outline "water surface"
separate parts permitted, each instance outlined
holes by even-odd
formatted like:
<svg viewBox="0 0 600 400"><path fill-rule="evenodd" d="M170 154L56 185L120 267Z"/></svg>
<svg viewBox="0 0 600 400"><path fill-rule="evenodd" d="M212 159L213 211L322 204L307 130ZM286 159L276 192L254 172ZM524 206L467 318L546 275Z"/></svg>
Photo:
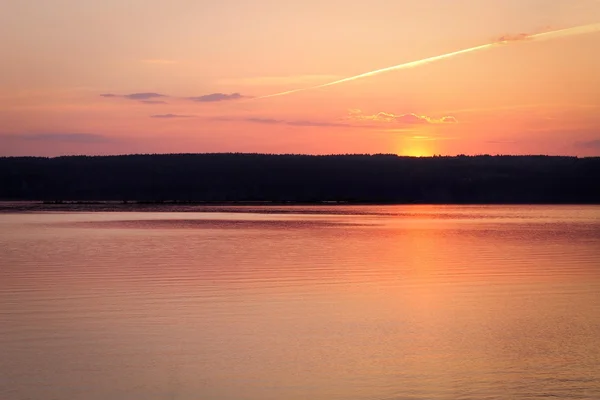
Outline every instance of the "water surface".
<svg viewBox="0 0 600 400"><path fill-rule="evenodd" d="M184 213L158 207L150 212L42 212L0 213L0 398L4 400L146 400L395 399L600 399L600 206L366 206L256 207L186 208Z"/></svg>

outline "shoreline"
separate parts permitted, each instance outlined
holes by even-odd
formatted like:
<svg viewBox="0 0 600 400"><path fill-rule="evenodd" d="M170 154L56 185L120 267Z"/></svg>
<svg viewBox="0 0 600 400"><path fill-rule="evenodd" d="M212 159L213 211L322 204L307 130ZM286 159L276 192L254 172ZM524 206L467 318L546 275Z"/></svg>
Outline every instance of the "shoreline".
<svg viewBox="0 0 600 400"><path fill-rule="evenodd" d="M423 206L442 207L447 206L500 207L523 206L539 207L548 206L564 207L575 206L588 207L600 206L600 203L540 203L486 203L482 202L478 203L415 203L369 202L332 201L306 202L256 201L189 202L175 201L70 201L0 200L0 214L31 212L217 212L225 210L229 212L247 212L262 213L300 211L301 207L330 208L389 206ZM311 211L304 210L304 214Z"/></svg>

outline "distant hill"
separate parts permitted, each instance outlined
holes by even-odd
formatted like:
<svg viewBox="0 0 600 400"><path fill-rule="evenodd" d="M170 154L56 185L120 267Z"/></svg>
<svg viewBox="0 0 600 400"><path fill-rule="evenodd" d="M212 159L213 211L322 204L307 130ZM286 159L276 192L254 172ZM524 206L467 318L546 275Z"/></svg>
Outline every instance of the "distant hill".
<svg viewBox="0 0 600 400"><path fill-rule="evenodd" d="M246 202L250 201L303 202L341 201L359 203L600 203L600 158L553 157L547 156L472 156L414 158L391 155L333 155L329 156L238 154L173 154L169 155L76 156L50 158L28 157L0 157L0 200L107 201Z"/></svg>

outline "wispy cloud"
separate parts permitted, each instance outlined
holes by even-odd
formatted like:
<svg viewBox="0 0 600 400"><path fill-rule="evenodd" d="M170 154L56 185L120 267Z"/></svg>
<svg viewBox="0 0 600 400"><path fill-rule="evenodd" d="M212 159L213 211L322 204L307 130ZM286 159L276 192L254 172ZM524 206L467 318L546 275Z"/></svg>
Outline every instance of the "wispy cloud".
<svg viewBox="0 0 600 400"><path fill-rule="evenodd" d="M211 93L213 94L201 95L203 96L190 97L187 99L197 102L216 102L229 101L238 100L247 97L237 93L226 94L224 93Z"/></svg>
<svg viewBox="0 0 600 400"><path fill-rule="evenodd" d="M141 100L138 102L142 103L147 104L169 104L165 101L159 100Z"/></svg>
<svg viewBox="0 0 600 400"><path fill-rule="evenodd" d="M532 34L528 33L520 33L518 34L507 34L499 37L494 40L494 42L500 43L515 42L517 41L532 40Z"/></svg>
<svg viewBox="0 0 600 400"><path fill-rule="evenodd" d="M237 122L244 122L269 125L283 125L299 127L333 127L356 128L357 126L348 123L313 120L289 120L260 117L233 117L224 116L209 118L214 121ZM368 127L363 125L361 128Z"/></svg>
<svg viewBox="0 0 600 400"><path fill-rule="evenodd" d="M144 59L139 61L146 64L163 65L170 65L178 63L178 61L177 60L163 59Z"/></svg>
<svg viewBox="0 0 600 400"><path fill-rule="evenodd" d="M112 139L100 134L88 133L61 133L52 132L48 133L31 133L19 134L3 135L4 137L8 137L12 139L31 141L60 142L83 143L102 143L111 141Z"/></svg>
<svg viewBox="0 0 600 400"><path fill-rule="evenodd" d="M323 74L319 75L305 75L283 76L265 76L227 79L221 79L218 83L225 85L261 86L276 85L308 84L316 83L322 81L326 81L339 79L339 76L335 75L328 75Z"/></svg>
<svg viewBox="0 0 600 400"><path fill-rule="evenodd" d="M453 116L443 116L439 118L434 118L429 116L419 115L413 113L403 114L397 114L382 112L372 115L366 115L359 109L349 110L348 119L359 121L371 121L383 123L393 123L403 125L434 124L451 124L458 123L458 120Z"/></svg>
<svg viewBox="0 0 600 400"><path fill-rule="evenodd" d="M513 144L518 142L514 140L495 139L497 140L489 140L485 141L485 143L494 144Z"/></svg>
<svg viewBox="0 0 600 400"><path fill-rule="evenodd" d="M413 136L409 137L409 139L421 141L435 141L439 139L437 138L427 136L419 135L415 135L417 136Z"/></svg>
<svg viewBox="0 0 600 400"><path fill-rule="evenodd" d="M168 113L170 114L161 114L153 115L149 116L152 118L163 119L168 119L187 118L191 118L195 116L189 115L172 114Z"/></svg>
<svg viewBox="0 0 600 400"><path fill-rule="evenodd" d="M156 100L163 98L178 98L155 92L140 92L138 93L134 93L121 95L112 93L106 93L100 94L101 97L110 98L122 98L136 101L147 104L166 104L165 100ZM204 95L182 98L185 100L189 100L202 103L216 102L233 101L249 97L236 92L237 93L213 93Z"/></svg>
<svg viewBox="0 0 600 400"><path fill-rule="evenodd" d="M440 112L446 114L476 113L483 112L510 111L517 110L524 110L533 108L542 110L557 109L600 109L600 104L590 104L546 103L533 103L531 104L525 104L507 105L492 107L483 107L469 108L445 110Z"/></svg>
<svg viewBox="0 0 600 400"><path fill-rule="evenodd" d="M600 149L600 139L596 139L592 140L586 141L581 141L575 142L576 147L585 148L596 149Z"/></svg>
<svg viewBox="0 0 600 400"><path fill-rule="evenodd" d="M383 122L397 128L384 131L395 132L413 132L408 127L420 124L449 124L456 123L455 117L443 117L438 119L412 114L407 114L397 115L386 113L381 113L374 115L365 115L359 110L351 110L349 117L332 121L307 119L291 120L266 117L249 116L245 117L231 116L215 116L208 119L213 121L234 122L243 122L268 125L281 125L297 127L326 127L337 128L370 129L380 130Z"/></svg>
<svg viewBox="0 0 600 400"><path fill-rule="evenodd" d="M152 92L139 92L141 93L136 93L121 95L116 94L112 93L106 93L100 94L101 97L110 98L125 98L125 99L137 101L141 103L150 104L166 104L166 102L161 100L152 100L154 99L168 97L168 96L163 94Z"/></svg>
<svg viewBox="0 0 600 400"><path fill-rule="evenodd" d="M165 97L167 96L162 94L151 92L146 92L142 93L135 93L121 96L128 99L135 100L146 100L156 98Z"/></svg>

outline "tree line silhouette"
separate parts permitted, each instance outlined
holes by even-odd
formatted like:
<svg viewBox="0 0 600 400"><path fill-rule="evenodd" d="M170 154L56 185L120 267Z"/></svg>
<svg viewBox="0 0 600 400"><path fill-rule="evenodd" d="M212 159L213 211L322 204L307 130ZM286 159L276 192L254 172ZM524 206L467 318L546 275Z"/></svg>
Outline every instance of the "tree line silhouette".
<svg viewBox="0 0 600 400"><path fill-rule="evenodd" d="M331 201L359 203L600 203L600 158L555 157L547 156L468 156L415 158L384 154L372 155L332 155L326 156L223 153L219 154L169 154L106 156L24 157L0 157L0 199L6 200L182 202L298 202L305 203Z"/></svg>

